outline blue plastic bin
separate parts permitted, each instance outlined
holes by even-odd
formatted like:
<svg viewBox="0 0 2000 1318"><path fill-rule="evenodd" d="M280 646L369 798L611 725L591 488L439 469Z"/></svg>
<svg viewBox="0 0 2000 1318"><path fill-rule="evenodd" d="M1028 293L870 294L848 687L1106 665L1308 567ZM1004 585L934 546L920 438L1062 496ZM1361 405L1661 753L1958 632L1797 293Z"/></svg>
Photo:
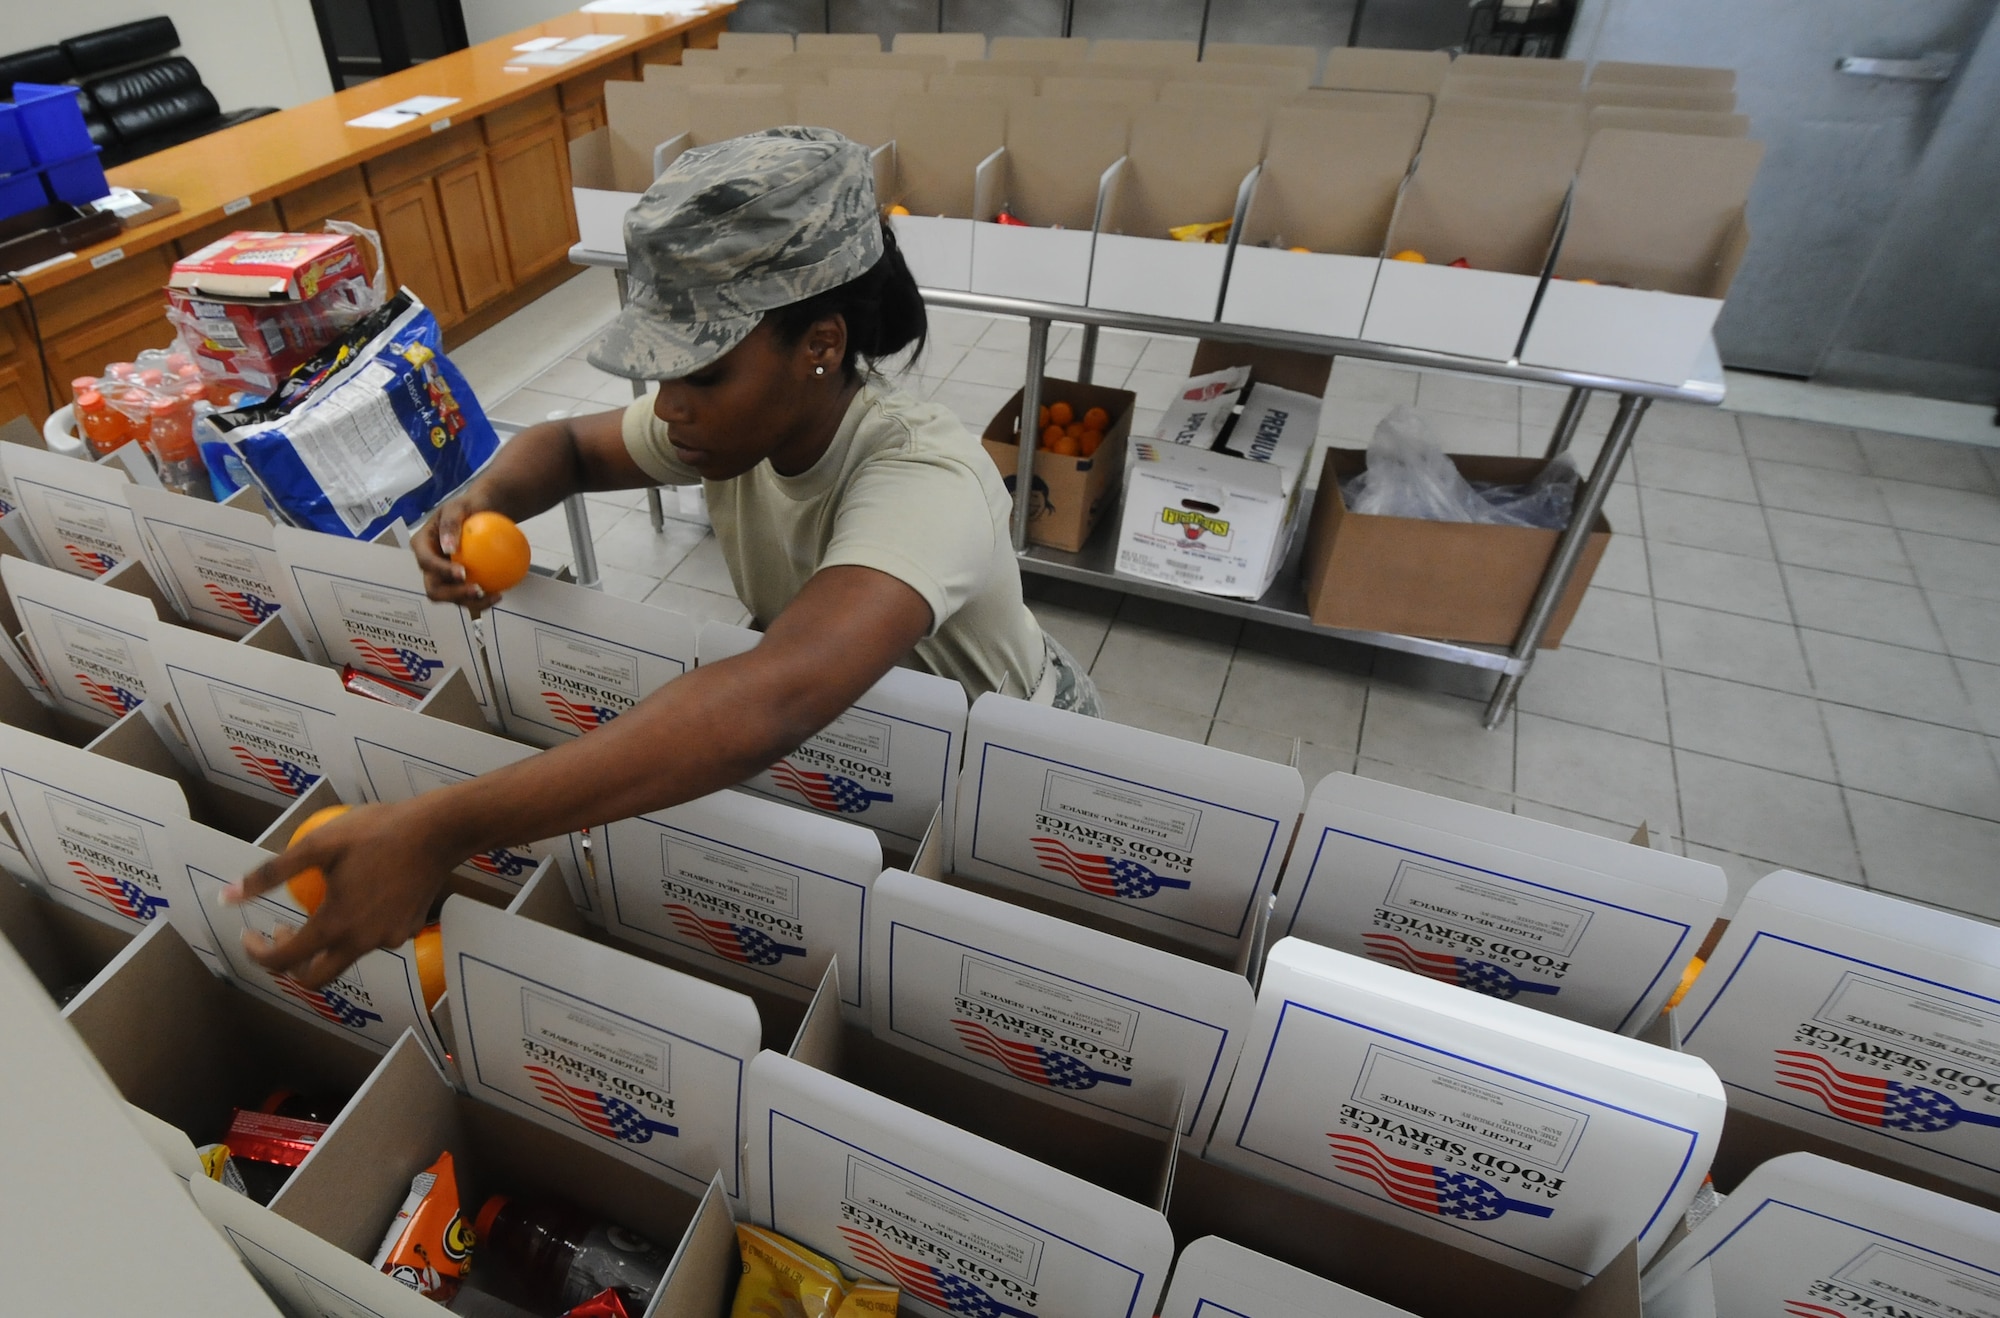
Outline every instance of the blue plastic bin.
<svg viewBox="0 0 2000 1318"><path fill-rule="evenodd" d="M31 171L22 174L0 176L0 221L48 204L48 198L39 172Z"/></svg>
<svg viewBox="0 0 2000 1318"><path fill-rule="evenodd" d="M14 118L33 160L38 164L63 163L94 149L77 97L77 88L65 85L46 85L22 82L13 84Z"/></svg>
<svg viewBox="0 0 2000 1318"><path fill-rule="evenodd" d="M32 163L24 138L17 120L16 109L11 103L0 102L0 176L10 175L28 169Z"/></svg>
<svg viewBox="0 0 2000 1318"><path fill-rule="evenodd" d="M100 150L94 146L72 158L40 166L47 181L47 192L54 200L82 206L104 197L110 190L100 159Z"/></svg>

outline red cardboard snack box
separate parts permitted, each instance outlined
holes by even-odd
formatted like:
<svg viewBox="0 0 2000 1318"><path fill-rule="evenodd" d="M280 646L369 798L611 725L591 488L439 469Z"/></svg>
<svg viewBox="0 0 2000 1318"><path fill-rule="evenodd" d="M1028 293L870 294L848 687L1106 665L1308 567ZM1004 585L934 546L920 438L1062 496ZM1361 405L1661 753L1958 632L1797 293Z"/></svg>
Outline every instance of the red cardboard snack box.
<svg viewBox="0 0 2000 1318"><path fill-rule="evenodd" d="M296 367L374 305L373 291L361 250L351 236L331 233L305 234L240 231L226 236L178 261L172 269L167 290L169 315L185 347L209 378L237 382L250 391L266 396Z"/></svg>

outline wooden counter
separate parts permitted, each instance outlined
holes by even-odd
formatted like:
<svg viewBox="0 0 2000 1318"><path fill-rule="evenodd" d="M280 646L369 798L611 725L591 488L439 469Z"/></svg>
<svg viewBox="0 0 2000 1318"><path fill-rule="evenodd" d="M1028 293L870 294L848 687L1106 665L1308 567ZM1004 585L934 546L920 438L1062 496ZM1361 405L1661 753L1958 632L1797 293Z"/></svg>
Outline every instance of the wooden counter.
<svg viewBox="0 0 2000 1318"><path fill-rule="evenodd" d="M678 63L685 47L713 47L735 6L724 4L693 20L573 13L320 99L164 150L108 172L111 182L176 197L182 211L23 277L26 291L0 284L0 420L23 412L38 423L69 398L69 380L171 340L161 290L174 260L236 229L314 230L333 217L379 230L392 280L410 287L432 307L451 345L494 323L577 272L565 259L575 236L566 142L603 124L603 82L638 78L646 64ZM506 71L517 44L542 35L564 39L588 34L612 35L617 41L562 65ZM454 96L458 103L394 130L356 129L346 121L417 95ZM38 324L47 369L44 383L32 327Z"/></svg>

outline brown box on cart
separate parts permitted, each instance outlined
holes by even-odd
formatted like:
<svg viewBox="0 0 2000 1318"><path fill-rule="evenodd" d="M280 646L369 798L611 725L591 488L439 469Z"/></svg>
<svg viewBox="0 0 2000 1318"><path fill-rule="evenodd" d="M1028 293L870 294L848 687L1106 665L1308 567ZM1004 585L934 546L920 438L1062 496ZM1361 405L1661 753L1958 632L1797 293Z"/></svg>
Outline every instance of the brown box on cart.
<svg viewBox="0 0 2000 1318"><path fill-rule="evenodd" d="M1137 395L1127 391L1043 377L1042 406L1067 401L1079 420L1090 407L1103 407L1111 416L1101 445L1093 457L1067 456L1036 447L1028 539L1032 543L1071 552L1081 550L1105 512L1116 500ZM1011 490L1014 486L1019 462L1018 434L1024 391L1019 390L988 424L980 440Z"/></svg>
<svg viewBox="0 0 2000 1318"><path fill-rule="evenodd" d="M1356 514L1345 506L1340 483L1366 470L1366 453L1360 450L1328 449L1308 532L1303 579L1308 611L1315 625L1505 646L1514 642L1561 533L1533 528ZM1555 649L1571 622L1610 539L1610 523L1600 516L1587 540L1569 587L1558 603L1541 643ZM1451 460L1468 480L1518 485L1531 480L1546 464L1540 459L1453 455Z"/></svg>

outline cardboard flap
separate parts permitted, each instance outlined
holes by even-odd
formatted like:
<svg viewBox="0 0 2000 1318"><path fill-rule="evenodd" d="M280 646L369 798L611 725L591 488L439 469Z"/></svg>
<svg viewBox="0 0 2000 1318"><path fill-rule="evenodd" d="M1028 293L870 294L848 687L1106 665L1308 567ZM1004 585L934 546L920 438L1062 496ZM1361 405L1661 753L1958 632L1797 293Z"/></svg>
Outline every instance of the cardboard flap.
<svg viewBox="0 0 2000 1318"><path fill-rule="evenodd" d="M1419 93L1435 97L1451 70L1452 57L1444 51L1411 51L1357 47L1335 47L1329 51L1319 85L1326 87L1366 91Z"/></svg>
<svg viewBox="0 0 2000 1318"><path fill-rule="evenodd" d="M1763 144L1749 140L1604 128L1593 135L1577 177L1576 192L1555 268L1558 276L1628 284L1636 288L1720 298L1734 272L1723 265L1729 239L1739 227L1763 153Z"/></svg>
<svg viewBox="0 0 2000 1318"><path fill-rule="evenodd" d="M146 540L147 560L156 576L173 590L182 612L198 627L239 638L276 613L289 599L272 537L272 523L260 513L190 499L170 492L135 486L128 494L128 501Z"/></svg>
<svg viewBox="0 0 2000 1318"><path fill-rule="evenodd" d="M1460 54L1453 59L1451 69L1452 78L1475 77L1498 77L1540 82L1574 88L1582 88L1589 66L1582 60L1557 60L1481 54Z"/></svg>
<svg viewBox="0 0 2000 1318"><path fill-rule="evenodd" d="M1193 66L1180 66L1168 71L1171 81L1166 85L1237 86L1261 87L1281 96L1303 92L1310 86L1317 63L1315 50L1314 64L1248 62L1244 63L1214 62L1207 59Z"/></svg>
<svg viewBox="0 0 2000 1318"><path fill-rule="evenodd" d="M1331 355L1295 350L1270 348L1203 338L1198 341L1190 375L1197 376L1239 366L1251 367L1253 383L1267 384L1317 397L1325 393L1333 362Z"/></svg>
<svg viewBox="0 0 2000 1318"><path fill-rule="evenodd" d="M1280 108L1271 117L1270 138L1256 192L1239 241L1254 246L1282 237L1286 246L1306 246L1315 251L1370 256L1379 255L1395 206L1397 194L1423 136L1424 120L1409 114L1364 114L1338 109Z"/></svg>
<svg viewBox="0 0 2000 1318"><path fill-rule="evenodd" d="M900 32L893 36L891 47L892 53L911 53L940 55L954 62L983 60L987 54L987 36L982 32L940 32L936 33Z"/></svg>
<svg viewBox="0 0 2000 1318"><path fill-rule="evenodd" d="M607 186L619 191L641 193L654 181L654 147L689 129L692 86L657 82L637 82L613 80L603 84L610 174Z"/></svg>
<svg viewBox="0 0 2000 1318"><path fill-rule="evenodd" d="M719 1176L711 1181L693 1218L675 1250L659 1292L642 1318L721 1315L742 1273L734 1217Z"/></svg>
<svg viewBox="0 0 2000 1318"><path fill-rule="evenodd" d="M766 84L714 85L688 88L688 124L697 145L705 145L791 122L793 116L791 92L786 87Z"/></svg>
<svg viewBox="0 0 2000 1318"><path fill-rule="evenodd" d="M1268 112L1271 107L1296 93L1295 89L1233 82L1169 82L1161 86L1156 99L1162 105L1203 109L1240 109Z"/></svg>
<svg viewBox="0 0 2000 1318"><path fill-rule="evenodd" d="M692 130L679 133L655 146L653 150L651 172L655 180L666 172L667 168L683 153L695 145Z"/></svg>
<svg viewBox="0 0 2000 1318"><path fill-rule="evenodd" d="M1163 240L1171 226L1231 218L1243 179L1262 157L1266 120L1262 114L1244 110L1204 110L1156 105L1134 110L1125 173L1115 204L1105 218L1106 231Z"/></svg>
<svg viewBox="0 0 2000 1318"><path fill-rule="evenodd" d="M926 94L901 98L892 116L896 146L897 184L894 197L917 215L974 218L973 178L978 164L1004 144L1006 109L1003 99L987 97Z"/></svg>
<svg viewBox="0 0 2000 1318"><path fill-rule="evenodd" d="M1629 106L1728 114L1737 108L1734 92L1726 89L1653 86L1638 84L1618 84L1587 88L1583 97L1587 106Z"/></svg>
<svg viewBox="0 0 2000 1318"><path fill-rule="evenodd" d="M1711 89L1734 89L1737 81L1736 70L1729 68L1655 64L1617 61L1599 61L1591 67L1589 85L1595 87L1617 84L1634 84Z"/></svg>
<svg viewBox="0 0 2000 1318"><path fill-rule="evenodd" d="M143 558L143 542L126 500L132 483L126 471L116 464L85 462L38 448L14 445L6 455L6 471L22 521L21 528L33 540L37 558L55 567L84 577L97 577L126 559Z"/></svg>
<svg viewBox="0 0 2000 1318"><path fill-rule="evenodd" d="M829 963L787 1050L787 1056L830 1074L840 1074L843 1036L840 1007L842 995L837 963Z"/></svg>
<svg viewBox="0 0 2000 1318"><path fill-rule="evenodd" d="M1534 275L1544 269L1560 214L1584 146L1583 128L1546 125L1530 129L1512 122L1440 117L1434 118L1391 225L1385 251L1416 249L1438 264L1464 257L1478 270Z"/></svg>
<svg viewBox="0 0 2000 1318"><path fill-rule="evenodd" d="M933 93L957 96L975 96L1001 98L1018 103L1034 103L1039 79L1033 74L996 72L976 66L965 66L948 73L931 75L926 88Z"/></svg>
<svg viewBox="0 0 2000 1318"><path fill-rule="evenodd" d="M1200 45L1191 40L1132 39L1099 38L1092 42L1089 51L1089 62L1096 63L1160 66L1192 65L1199 59Z"/></svg>
<svg viewBox="0 0 2000 1318"><path fill-rule="evenodd" d="M1047 60L1080 61L1088 58L1091 43L1088 37L1029 37L996 35L990 38L988 51L990 63L1005 60Z"/></svg>
<svg viewBox="0 0 2000 1318"><path fill-rule="evenodd" d="M1283 1318L1303 1314L1341 1315L1345 1318L1408 1318L1407 1312L1212 1234L1186 1244L1177 1260L1174 1273L1159 1318L1207 1318L1212 1314L1231 1314L1246 1318Z"/></svg>
<svg viewBox="0 0 2000 1318"><path fill-rule="evenodd" d="M1044 99L1060 103L1136 107L1152 104L1156 99L1157 89L1154 83L1146 79L1078 75L1074 76L1049 76L1042 79L1042 95Z"/></svg>
<svg viewBox="0 0 2000 1318"><path fill-rule="evenodd" d="M787 32L778 33L726 30L718 35L716 48L722 56L730 60L771 60L790 55L797 49L794 34ZM684 52L684 56L695 52Z"/></svg>
<svg viewBox="0 0 2000 1318"><path fill-rule="evenodd" d="M803 125L829 128L872 148L890 141L894 135L892 119L894 105L907 91L895 88L879 89L870 86L853 88L800 87L795 94L796 121Z"/></svg>
<svg viewBox="0 0 2000 1318"><path fill-rule="evenodd" d="M1069 229L1086 230L1093 227L1102 173L1124 154L1128 131L1128 118L1103 107L1039 100L1013 109L1007 123L1005 202L1013 215L1033 225L1061 225Z"/></svg>
<svg viewBox="0 0 2000 1318"><path fill-rule="evenodd" d="M1590 108L1587 120L1588 129L1593 133L1604 128L1615 128L1737 138L1747 137L1749 129L1748 115L1675 109L1604 105Z"/></svg>
<svg viewBox="0 0 2000 1318"><path fill-rule="evenodd" d="M918 69L845 68L830 68L826 74L825 89L846 95L875 93L896 96L925 90L928 74ZM800 95L809 89L800 88Z"/></svg>
<svg viewBox="0 0 2000 1318"><path fill-rule="evenodd" d="M1317 70L1321 62L1321 51L1317 46L1218 42L1207 42L1202 47L1201 63L1205 65L1278 65L1302 68L1309 73Z"/></svg>
<svg viewBox="0 0 2000 1318"><path fill-rule="evenodd" d="M105 728L162 694L159 673L147 638L149 625L157 625L158 609L152 598L10 556L0 557L0 576L22 628L26 645L60 712ZM144 570L137 560L129 560L115 571Z"/></svg>

